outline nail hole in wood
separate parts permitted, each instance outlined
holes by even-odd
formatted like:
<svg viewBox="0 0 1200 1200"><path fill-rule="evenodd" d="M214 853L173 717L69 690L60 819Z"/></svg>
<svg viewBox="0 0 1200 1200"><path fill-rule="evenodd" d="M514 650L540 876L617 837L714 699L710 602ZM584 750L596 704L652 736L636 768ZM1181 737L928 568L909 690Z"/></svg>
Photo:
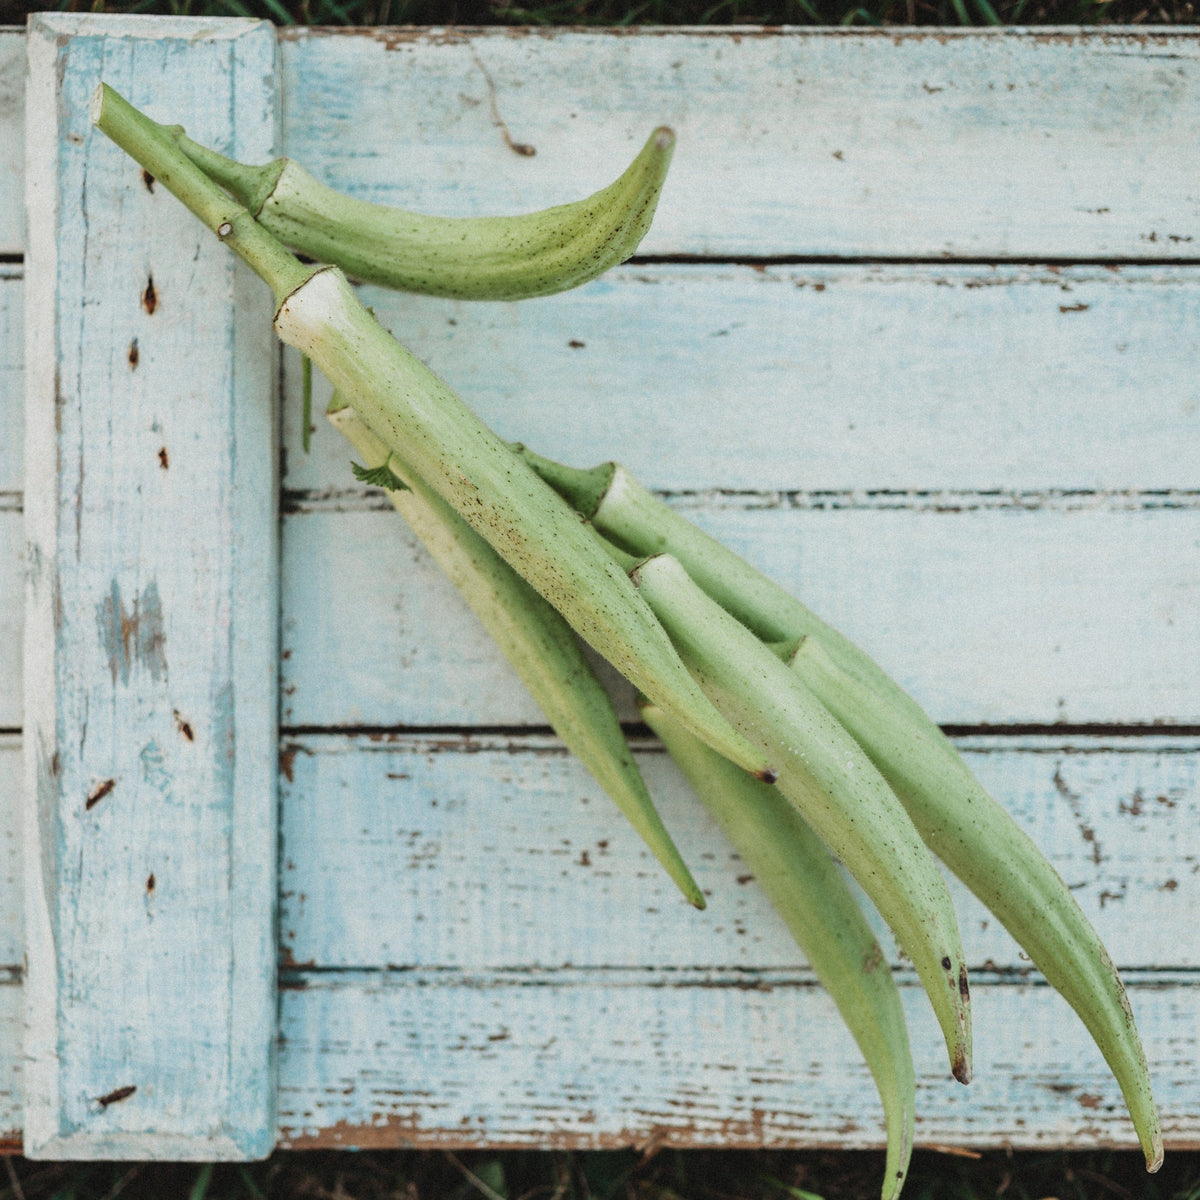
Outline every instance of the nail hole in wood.
<svg viewBox="0 0 1200 1200"><path fill-rule="evenodd" d="M103 1096L96 1098L96 1103L102 1108L106 1108L113 1104L124 1100L135 1094L137 1090L136 1085L128 1085L118 1088Z"/></svg>
<svg viewBox="0 0 1200 1200"><path fill-rule="evenodd" d="M194 732L189 722L184 719L178 710L174 710L173 714L177 729L188 742L194 742Z"/></svg>
<svg viewBox="0 0 1200 1200"><path fill-rule="evenodd" d="M153 894L156 887L156 879L154 873L150 873L147 878L145 886L148 894Z"/></svg>
<svg viewBox="0 0 1200 1200"><path fill-rule="evenodd" d="M135 369L138 367L140 359L138 341L135 337L130 344L127 357L130 368Z"/></svg>
<svg viewBox="0 0 1200 1200"><path fill-rule="evenodd" d="M148 170L143 168L141 173L143 183L149 193L153 194L154 190L155 179Z"/></svg>
<svg viewBox="0 0 1200 1200"><path fill-rule="evenodd" d="M85 804L85 810L90 811L115 788L115 779L110 778L94 786L87 796Z"/></svg>
<svg viewBox="0 0 1200 1200"><path fill-rule="evenodd" d="M149 315L153 315L158 305L158 299L152 276L148 276L148 280L147 285L142 295L142 303L145 310Z"/></svg>
<svg viewBox="0 0 1200 1200"><path fill-rule="evenodd" d="M166 447L164 446L158 451L158 459L160 467L165 470L169 468L169 455Z"/></svg>

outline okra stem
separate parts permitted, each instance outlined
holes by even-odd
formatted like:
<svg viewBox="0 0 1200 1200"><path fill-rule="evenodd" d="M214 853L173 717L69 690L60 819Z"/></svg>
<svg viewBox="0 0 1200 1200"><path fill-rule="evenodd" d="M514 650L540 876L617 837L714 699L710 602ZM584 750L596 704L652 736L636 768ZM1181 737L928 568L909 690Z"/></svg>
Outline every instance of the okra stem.
<svg viewBox="0 0 1200 1200"><path fill-rule="evenodd" d="M93 123L178 199L213 233L239 255L271 288L278 306L317 270L301 262L279 240L259 225L247 209L228 194L181 151L171 131L142 114L108 85L101 83L93 94L91 112Z"/></svg>

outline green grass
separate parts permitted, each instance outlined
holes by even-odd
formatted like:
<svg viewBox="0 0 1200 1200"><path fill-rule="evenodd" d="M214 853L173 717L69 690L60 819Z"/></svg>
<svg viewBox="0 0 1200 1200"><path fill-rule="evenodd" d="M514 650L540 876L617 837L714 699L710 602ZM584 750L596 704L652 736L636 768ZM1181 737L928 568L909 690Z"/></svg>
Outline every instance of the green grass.
<svg viewBox="0 0 1200 1200"><path fill-rule="evenodd" d="M248 1165L50 1164L11 1159L0 1173L0 1200L189 1200L877 1200L882 1156L874 1153L664 1151L649 1158L634 1152L549 1152L461 1153L400 1151L389 1153L279 1153L265 1163ZM1170 1153L1160 1175L1147 1177L1138 1154L1123 1152L985 1154L971 1157L920 1151L915 1156L904 1200L1164 1200L1200 1200L1200 1153Z"/></svg>
<svg viewBox="0 0 1200 1200"><path fill-rule="evenodd" d="M53 8L81 11L136 12L196 16L227 15L264 17L279 24L324 25L479 25L502 24L624 26L639 24L769 24L866 26L908 24L950 26L982 26L1000 24L1175 24L1195 21L1194 0L126 0L67 0L58 4L30 4L22 0L0 0L0 24L23 24L28 11Z"/></svg>

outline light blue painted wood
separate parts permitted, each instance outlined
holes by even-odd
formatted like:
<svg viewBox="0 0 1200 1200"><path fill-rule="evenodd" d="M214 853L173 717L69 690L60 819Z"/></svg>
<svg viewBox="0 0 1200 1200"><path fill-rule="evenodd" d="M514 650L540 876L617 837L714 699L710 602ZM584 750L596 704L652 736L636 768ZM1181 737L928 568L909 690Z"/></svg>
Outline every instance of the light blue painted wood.
<svg viewBox="0 0 1200 1200"><path fill-rule="evenodd" d="M19 978L24 950L23 907L22 895L23 881L21 812L22 770L19 735L3 732L0 736L0 857L0 981L14 982ZM4 1125L3 1103L0 1099L0 1130L14 1127ZM0 1046L0 1056L15 1048Z"/></svg>
<svg viewBox="0 0 1200 1200"><path fill-rule="evenodd" d="M22 677L20 648L23 625L23 521L18 498L0 498L0 729L18 730L22 722Z"/></svg>
<svg viewBox="0 0 1200 1200"><path fill-rule="evenodd" d="M24 210L21 200L24 169L24 82L25 48L23 32L11 29L0 29L0 254L19 254L25 243Z"/></svg>
<svg viewBox="0 0 1200 1200"><path fill-rule="evenodd" d="M804 970L773 971L753 980L737 970L698 967L678 972L566 969L551 977L519 969L482 975L469 972L371 972L307 976L281 993L280 1146L442 1147L789 1146L879 1147L883 1139L874 1087L829 999ZM1081 1041L1067 1004L1045 986L991 980L974 983L975 1076L968 1092L949 1078L938 1033L921 990L904 979L902 989L917 1068L916 1142L977 1148L1135 1146L1119 1097L1098 1053ZM1167 1150L1200 1144L1196 1114L1195 999L1190 975L1153 974L1129 980L1131 996L1162 1105Z"/></svg>
<svg viewBox="0 0 1200 1200"><path fill-rule="evenodd" d="M87 102L101 78L160 118L185 112L196 135L249 159L268 156L274 143L274 34L269 24L247 21L186 22L43 15L29 31L27 390L25 509L30 550L25 643L27 804L26 1153L42 1158L223 1158L263 1156L273 1145L276 566L271 296L161 188L152 189L123 153L90 127Z"/></svg>
<svg viewBox="0 0 1200 1200"><path fill-rule="evenodd" d="M606 183L658 123L673 124L680 137L671 176L645 249L655 254L1070 258L1195 258L1198 229L1191 150L1200 138L1200 43L1194 30L1116 31L1093 37L1077 30L747 31L658 30L633 38L626 31L400 30L372 34L283 31L284 138L325 181L364 196L430 212L519 211L568 200ZM536 147L533 158L512 153L508 140Z"/></svg>
<svg viewBox="0 0 1200 1200"><path fill-rule="evenodd" d="M718 266L627 268L586 291L519 307L371 299L500 428L581 463L617 453L678 502L845 625L945 720L1196 721L1196 390L1185 346L1198 308L1194 267L1043 270L850 265L752 270ZM715 895L707 914L685 912L584 774L540 735L385 738L376 747L327 729L286 755L280 1134L293 1145L879 1144L874 1090L832 1009L657 756L647 760L666 812ZM902 35L799 33L743 40L735 33L482 35L388 32L285 39L288 150L366 193L446 212L550 204L608 181L674 95L682 145L650 250L729 254L965 253L1194 259L1188 157L1195 132L1196 34ZM340 443L326 436L306 464L290 421L284 593L286 723L541 724L541 719L387 512L347 479ZM1003 738L967 742L986 781L1054 854L1127 966L1172 1144L1200 1144L1196 1011L1188 930L1195 921L1195 739L1072 737L1036 746ZM175 902L209 904L224 842L187 845L178 823L215 814L132 804L124 787L139 764L90 813L63 823L60 862L82 849L72 927L96 940L70 947L73 1000L121 993L116 1023L74 1011L66 1031L110 1065L148 1033L188 1067L192 1126L222 1019L260 1030L253 1003L217 1004L189 978L147 979L145 953L172 940L202 965L230 950L220 930L170 917ZM117 282L89 319L105 352L72 377L110 390L147 418L139 434L115 422L100 443L117 464L171 442L170 467L196 471L188 512L216 512L203 490L221 448L152 398L180 385L218 395L261 349L256 303L167 197L145 195L134 177L117 227L93 220L88 269L138 235L137 263L166 281L142 351L131 396ZM1114 1086L1064 1005L1042 987L1010 985L988 968L975 972L979 1074L968 1094L949 1083L924 1001L903 976L922 1073L920 1140L975 1145L1132 1144ZM0 730L13 729L21 507L16 456L0 446ZM0 918L0 1139L21 1125L21 988L12 984ZM139 1092L84 1120L157 1126L120 1135L129 1154L192 1153L163 1131L174 1110L163 1092ZM275 845L237 808L256 897L220 897L242 921L238 959L269 963L268 924L250 921ZM108 481L92 438L85 448L83 529L135 515L144 559L146 508ZM212 82L176 76L163 114L221 143ZM0 424L10 431L14 350L16 267L0 275ZM1013 966L1012 948L965 903L973 961ZM183 750L172 709L131 666L146 706L123 720L167 724L158 745ZM172 309L171 241L206 295L197 312ZM0 161L20 84L0 33ZM227 321L232 294L248 345L199 355L195 345ZM85 617L82 677L118 691ZM347 97L362 82L366 129L387 134L384 152L363 148ZM71 545L76 475L64 474L55 517ZM133 969L104 976L88 953L119 943ZM224 1051L254 1084L262 1042ZM161 69L200 73L204 39ZM155 860L154 917L132 846ZM496 114L539 154L520 158L504 145ZM17 740L0 731L0 807ZM364 603L358 626L332 600L348 588ZM173 690L183 678L174 626L165 651ZM213 24L133 23L155 36ZM117 184L89 164L89 197ZM732 397L738 422L724 433L717 417ZM87 742L94 743L105 705L93 701ZM233 151L267 157L269 138ZM265 65L248 89L268 99ZM0 201L20 178L0 170ZM150 495L169 496L153 468ZM568 396L572 421L552 420Z"/></svg>
<svg viewBox="0 0 1200 1200"><path fill-rule="evenodd" d="M19 265L0 264L0 416L6 436L0 440L0 505L13 506L22 486L23 406L23 270ZM0 63L0 79L4 67Z"/></svg>
<svg viewBox="0 0 1200 1200"><path fill-rule="evenodd" d="M689 908L586 772L551 737L480 735L469 737L399 735L378 741L322 735L285 742L281 852L281 940L291 961L328 968L498 970L515 965L552 974L562 967L683 970L705 962L754 972L792 966L799 952L724 837L654 742L642 741L638 757L661 814L710 902L702 914ZM1200 740L1156 738L975 737L960 740L969 766L1051 858L1122 968L1200 968L1200 946L1180 943L1179 933L1200 906L1200 849L1191 833L1200 823ZM1028 967L1009 936L966 890L955 884L954 897L970 968L1021 972ZM876 934L886 948L894 941L876 918Z"/></svg>
<svg viewBox="0 0 1200 1200"><path fill-rule="evenodd" d="M1195 267L1045 268L909 264L762 268L700 265L626 266L581 289L523 304L475 304L362 290L384 324L454 386L503 435L577 466L617 457L651 487L671 490L717 488L743 491L1116 490L1200 489L1200 383L1181 345L1200 340L1200 272ZM286 487L304 490L347 486L343 439L317 434L310 457L300 447L299 367L290 351L285 360Z"/></svg>
<svg viewBox="0 0 1200 1200"><path fill-rule="evenodd" d="M1200 651L1200 507L1194 497L1152 505L1118 496L1042 497L1034 508L1010 497L935 495L924 499L853 497L823 508L820 498L702 497L676 506L790 590L870 652L944 724L1072 723L1200 724L1200 697L1195 668ZM355 497L312 504L288 516L284 528L283 723L290 727L545 724L470 614L393 512ZM355 622L342 620L344 595L355 596Z"/></svg>

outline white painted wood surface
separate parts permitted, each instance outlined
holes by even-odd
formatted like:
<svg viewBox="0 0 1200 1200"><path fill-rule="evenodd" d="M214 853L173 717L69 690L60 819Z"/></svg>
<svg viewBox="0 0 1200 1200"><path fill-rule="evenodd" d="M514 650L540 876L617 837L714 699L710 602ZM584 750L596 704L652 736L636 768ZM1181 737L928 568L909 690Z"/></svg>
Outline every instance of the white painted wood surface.
<svg viewBox="0 0 1200 1200"><path fill-rule="evenodd" d="M283 33L284 137L326 181L368 198L435 212L516 211L562 201L604 184L658 123L675 126L680 140L663 203L643 250L649 254L754 255L1119 259L1194 258L1200 223L1191 162L1200 133L1200 46L1193 30L1033 30L980 34L958 30L858 30L596 32L495 29L481 32L382 30L378 34L290 31ZM537 150L532 158L511 152L504 133Z"/></svg>
<svg viewBox="0 0 1200 1200"><path fill-rule="evenodd" d="M582 291L524 305L475 306L369 294L386 321L504 431L579 465L616 455L866 643L945 722L974 728L964 743L986 781L1060 863L1129 977L1172 1145L1200 1145L1200 1035L1195 998L1197 739L1200 572L1198 394L1190 354L1200 309L1195 196L1186 171L1200 118L1196 33L827 34L336 33L289 32L281 43L284 147L336 184L429 211L514 210L571 198L606 181L659 119L677 121L681 147L647 252L725 258L1030 258L1036 265L708 262L631 265ZM350 482L340 441L319 431L311 459L298 448L295 361L284 358L282 957L279 1136L288 1145L879 1145L875 1093L832 1009L723 844L654 752L645 760L666 814L713 898L704 915L677 903L592 783L539 731L542 720L380 501ZM962 901L977 1010L977 1080L967 1091L950 1083L924 1001L900 967L921 1080L919 1141L968 1145L1132 1145L1115 1086L1064 1004L1044 987L1005 971L1020 964L1009 942ZM17 757L21 466L11 440L0 448L0 806ZM19 951L0 922L0 1138L21 1124ZM20 263L0 268L0 420L13 430L12 378L20 376ZM345 587L365 601L362 626L348 630L333 602ZM21 38L0 32L0 65L22 59ZM982 736L979 725L1066 727ZM538 155L513 155L497 121Z"/></svg>
<svg viewBox="0 0 1200 1200"><path fill-rule="evenodd" d="M639 759L667 824L710 900L704 913L691 912L588 774L548 735L394 735L378 740L323 734L285 742L281 849L281 938L293 971L307 964L325 967L479 970L636 969L679 971L714 963L733 972L793 967L798 951L728 844L653 741L641 741ZM976 736L960 740L971 768L1048 854L1120 964L1136 969L1167 962L1176 970L1200 969L1200 945L1180 944L1179 931L1200 904L1200 845L1180 844L1180 833L1200 825L1197 738L1041 737ZM1024 974L1028 968L1013 941L964 888L953 885L969 965L987 972ZM881 945L893 942L876 917Z"/></svg>
<svg viewBox="0 0 1200 1200"><path fill-rule="evenodd" d="M27 304L25 512L29 549L25 639L26 875L25 1153L43 1158L264 1156L273 1146L277 615L273 392L270 294L89 121L89 99L100 80L164 117L164 79L172 103L193 113L197 134L255 160L271 154L274 138L274 30L259 22L164 23L133 18L95 22L43 14L30 26L26 185L30 235Z"/></svg>

